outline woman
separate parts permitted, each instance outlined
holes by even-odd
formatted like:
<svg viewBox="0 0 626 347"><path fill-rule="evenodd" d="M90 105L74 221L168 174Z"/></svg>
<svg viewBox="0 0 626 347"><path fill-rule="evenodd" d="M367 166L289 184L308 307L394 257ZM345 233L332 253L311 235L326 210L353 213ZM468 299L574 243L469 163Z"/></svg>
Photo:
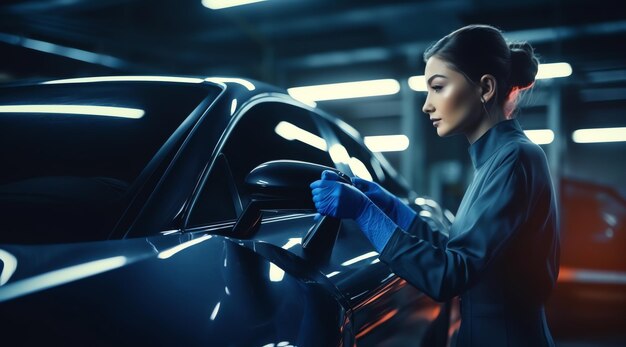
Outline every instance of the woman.
<svg viewBox="0 0 626 347"><path fill-rule="evenodd" d="M379 259L390 267L393 272L436 300L445 301L456 296L461 297L461 325L457 341L459 346L554 346L545 318L544 305L558 275L559 243L556 201L545 154L540 147L526 137L513 113L518 93L534 84L538 62L529 43L507 44L499 30L487 25L471 25L455 31L444 37L427 50L424 55L428 95L422 110L430 116L439 137L464 134L470 143L469 152L475 171L474 177L463 198L448 237L440 234L433 237L433 231L406 205L375 183L354 177L352 186L339 182L334 172L324 171L321 179L311 184L313 199L319 214L354 219L379 253Z"/></svg>

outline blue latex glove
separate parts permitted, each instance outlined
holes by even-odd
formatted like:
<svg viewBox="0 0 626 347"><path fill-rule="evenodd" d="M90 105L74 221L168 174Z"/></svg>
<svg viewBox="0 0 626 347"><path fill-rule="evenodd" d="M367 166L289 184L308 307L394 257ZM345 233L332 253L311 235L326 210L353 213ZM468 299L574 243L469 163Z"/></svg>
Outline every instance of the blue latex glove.
<svg viewBox="0 0 626 347"><path fill-rule="evenodd" d="M361 191L403 230L407 231L417 214L416 212L406 205L395 196L375 182L371 182L357 177L353 177L352 180L353 185Z"/></svg>
<svg viewBox="0 0 626 347"><path fill-rule="evenodd" d="M314 182L310 185L314 203L319 214L339 218L347 218L355 220L366 236L374 246L378 252L382 251L397 226L392 220L369 199L366 195L356 188L352 186L338 181L339 179L338 175L333 171L325 170L322 174L321 179Z"/></svg>

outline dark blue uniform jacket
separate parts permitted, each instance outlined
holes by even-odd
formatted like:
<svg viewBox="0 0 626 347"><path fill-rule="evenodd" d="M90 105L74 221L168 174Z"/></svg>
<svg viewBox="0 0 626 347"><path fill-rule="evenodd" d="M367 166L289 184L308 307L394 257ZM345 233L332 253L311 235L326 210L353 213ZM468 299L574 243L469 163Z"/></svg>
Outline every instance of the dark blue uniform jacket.
<svg viewBox="0 0 626 347"><path fill-rule="evenodd" d="M436 300L443 301L461 295L461 325L456 345L481 347L554 346L547 326L543 306L552 289L558 274L559 248L557 205L545 154L541 148L526 137L516 119L499 122L468 148L475 170L475 175L463 198L448 237L432 231L420 218L416 218L408 232L397 228L380 255L380 260L388 264L393 272Z"/></svg>

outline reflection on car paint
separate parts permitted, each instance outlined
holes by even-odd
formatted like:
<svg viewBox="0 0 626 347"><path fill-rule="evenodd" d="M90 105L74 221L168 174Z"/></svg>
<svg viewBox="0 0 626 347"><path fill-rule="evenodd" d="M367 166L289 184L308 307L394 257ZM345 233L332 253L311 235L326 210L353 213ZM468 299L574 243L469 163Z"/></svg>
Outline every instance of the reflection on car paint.
<svg viewBox="0 0 626 347"><path fill-rule="evenodd" d="M329 150L329 153L334 163L339 164L344 164L348 165L350 161L350 157L346 149L343 145L337 144L333 144Z"/></svg>
<svg viewBox="0 0 626 347"><path fill-rule="evenodd" d="M349 266L366 259L380 255L379 254L379 253L374 251L370 251L372 252L369 252L346 261L341 264L343 266Z"/></svg>
<svg viewBox="0 0 626 347"><path fill-rule="evenodd" d="M17 259L10 253L0 248L0 260L3 264L2 270L0 274L0 286L4 285L11 277L15 271L17 267Z"/></svg>
<svg viewBox="0 0 626 347"><path fill-rule="evenodd" d="M99 274L108 271L124 266L127 262L127 256L114 256L116 257L105 258L52 271L14 282L4 286L0 292L0 302L1 302L63 284Z"/></svg>
<svg viewBox="0 0 626 347"><path fill-rule="evenodd" d="M297 140L303 143L323 151L327 151L327 145L326 141L322 138L291 123L286 121L281 121L275 126L274 130L277 134L285 139L290 141Z"/></svg>
<svg viewBox="0 0 626 347"><path fill-rule="evenodd" d="M215 320L216 317L219 311L221 302L218 302L215 306L211 314L210 319L211 321Z"/></svg>
<svg viewBox="0 0 626 347"><path fill-rule="evenodd" d="M75 83L109 82L146 82L150 81L155 82L165 82L188 83L195 83L193 84L203 83L204 80L199 78L178 77L164 76L104 76L102 77L95 77L77 78L54 80L44 82L41 84L52 84Z"/></svg>
<svg viewBox="0 0 626 347"><path fill-rule="evenodd" d="M270 281L275 282L279 282L283 280L285 274L284 270L283 270L276 265L274 263L270 262L269 275Z"/></svg>
<svg viewBox="0 0 626 347"><path fill-rule="evenodd" d="M233 116L237 108L237 100L235 97L231 102L230 115Z"/></svg>
<svg viewBox="0 0 626 347"><path fill-rule="evenodd" d="M288 242L280 248L287 250L292 247L294 246L302 243L302 238L290 238Z"/></svg>
<svg viewBox="0 0 626 347"><path fill-rule="evenodd" d="M327 275L325 275L329 278L334 276L340 273L340 271L334 271L332 272Z"/></svg>
<svg viewBox="0 0 626 347"><path fill-rule="evenodd" d="M98 116L134 119L140 119L145 115L145 111L141 109L122 107L103 106L91 105L69 105L52 104L48 105L20 105L0 106L0 113L32 113L60 114L65 115L69 114L76 115Z"/></svg>
<svg viewBox="0 0 626 347"><path fill-rule="evenodd" d="M205 81L216 83L225 83L230 82L239 84L245 87L250 91L252 91L256 89L255 85L251 82L247 80L239 78L234 78L216 77L212 77L210 78L206 78Z"/></svg>
<svg viewBox="0 0 626 347"><path fill-rule="evenodd" d="M212 238L213 235L205 235L195 239L191 240L183 243L161 252L158 254L158 258L161 259L166 259L183 250L187 248Z"/></svg>

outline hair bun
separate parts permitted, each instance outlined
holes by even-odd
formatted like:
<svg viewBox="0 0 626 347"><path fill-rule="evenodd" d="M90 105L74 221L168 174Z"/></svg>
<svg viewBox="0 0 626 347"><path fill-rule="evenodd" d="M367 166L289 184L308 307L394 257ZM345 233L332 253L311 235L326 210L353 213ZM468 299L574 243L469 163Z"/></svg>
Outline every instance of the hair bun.
<svg viewBox="0 0 626 347"><path fill-rule="evenodd" d="M509 44L511 60L511 71L509 79L511 87L517 87L523 89L529 87L534 83L536 74L537 74L539 62L534 53L533 47L528 42L522 42L520 43L513 43Z"/></svg>

